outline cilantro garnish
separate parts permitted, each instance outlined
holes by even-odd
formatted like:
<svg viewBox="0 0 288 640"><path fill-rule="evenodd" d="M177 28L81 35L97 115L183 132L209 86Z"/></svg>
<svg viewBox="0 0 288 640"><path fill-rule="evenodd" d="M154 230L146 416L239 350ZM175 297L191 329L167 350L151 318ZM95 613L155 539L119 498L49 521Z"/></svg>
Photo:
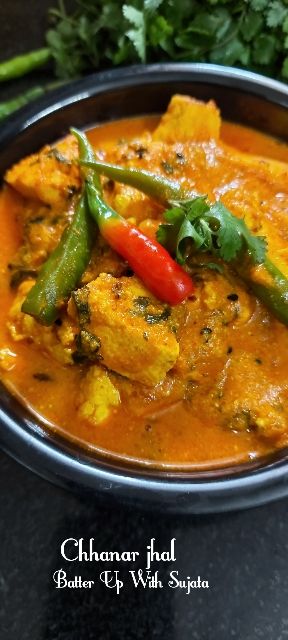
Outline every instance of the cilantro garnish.
<svg viewBox="0 0 288 640"><path fill-rule="evenodd" d="M164 213L165 223L160 225L157 234L158 241L168 249L171 253L175 254L176 260L183 265L191 255L197 251L210 253L226 262L230 262L242 256L248 256L252 264L262 264L265 260L267 245L265 238L251 233L244 220L236 217L220 201L210 205L205 195L190 200L173 202L171 208Z"/></svg>

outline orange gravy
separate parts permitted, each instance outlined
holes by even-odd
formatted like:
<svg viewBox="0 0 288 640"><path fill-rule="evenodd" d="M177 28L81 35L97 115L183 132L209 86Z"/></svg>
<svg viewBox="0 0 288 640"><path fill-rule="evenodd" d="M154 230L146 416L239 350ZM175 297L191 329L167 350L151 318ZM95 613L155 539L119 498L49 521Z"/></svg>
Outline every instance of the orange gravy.
<svg viewBox="0 0 288 640"><path fill-rule="evenodd" d="M61 365L34 345L24 341L14 342L5 325L14 294L10 288L7 266L21 242L21 199L9 188L4 187L0 195L0 235L1 239L0 276L1 301L0 310L0 348L7 348L16 356L11 359L11 366L1 372L4 384L35 412L44 418L49 428L59 430L69 438L77 439L84 447L88 446L112 454L148 462L157 466L166 465L200 467L205 464L209 467L245 461L269 452L275 446L268 440L262 439L253 432L236 432L222 426L206 403L205 394L197 393L189 405L180 401L169 403L161 402L151 408L137 394L133 400L137 409L131 418L128 404L116 409L112 418L102 424L94 426L79 418L73 400L77 394L82 373L81 367ZM256 131L230 123L223 123L221 133L222 141L241 150L288 162L288 146ZM89 131L90 141L96 146L108 149L120 138L130 139L154 128L157 123L157 116L117 121L99 126ZM41 381L34 376L40 372L49 376L49 381ZM239 333L239 340L245 340L245 330Z"/></svg>

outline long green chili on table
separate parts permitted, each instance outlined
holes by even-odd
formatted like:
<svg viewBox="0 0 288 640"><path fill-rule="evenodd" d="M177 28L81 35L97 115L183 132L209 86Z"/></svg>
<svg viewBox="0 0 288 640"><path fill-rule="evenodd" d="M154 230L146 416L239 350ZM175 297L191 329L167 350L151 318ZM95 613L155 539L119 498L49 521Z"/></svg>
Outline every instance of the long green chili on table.
<svg viewBox="0 0 288 640"><path fill-rule="evenodd" d="M17 110L29 103L29 102L41 97L46 94L45 88L40 86L36 86L23 93L9 100L0 103L0 121L4 119Z"/></svg>
<svg viewBox="0 0 288 640"><path fill-rule="evenodd" d="M25 54L16 56L6 61L0 62L0 82L9 80L20 77L42 66L48 62L51 57L50 49L46 48L42 48Z"/></svg>
<svg viewBox="0 0 288 640"><path fill-rule="evenodd" d="M25 92L20 94L9 100L0 103L0 121L4 119L22 107L35 100L47 94L49 91L57 88L66 83L63 81L57 81L43 86L37 85L29 89Z"/></svg>

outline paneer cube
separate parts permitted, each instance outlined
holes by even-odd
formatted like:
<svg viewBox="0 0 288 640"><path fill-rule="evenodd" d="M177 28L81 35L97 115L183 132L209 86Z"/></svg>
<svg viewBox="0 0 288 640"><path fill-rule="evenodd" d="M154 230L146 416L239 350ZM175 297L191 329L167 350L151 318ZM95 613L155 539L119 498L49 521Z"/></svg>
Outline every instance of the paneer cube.
<svg viewBox="0 0 288 640"><path fill-rule="evenodd" d="M258 372L259 364L248 354L244 352L233 358L223 371L218 381L216 394L221 389L221 397L219 403L224 425L236 431L251 429L255 430L264 437L277 438L287 431L287 422L283 408L287 400L288 385L274 375L270 378L262 367L261 376ZM241 394L234 393L236 389L241 389Z"/></svg>
<svg viewBox="0 0 288 640"><path fill-rule="evenodd" d="M22 195L27 198L34 200L38 200L50 206L65 206L74 193L80 190L81 184L79 169L76 163L72 162L78 157L78 148L76 139L72 136L67 136L64 140L53 146L47 145L38 152L23 159L8 170L5 176L6 182Z"/></svg>
<svg viewBox="0 0 288 640"><path fill-rule="evenodd" d="M219 111L215 103L211 100L207 103L194 99L190 97L176 94L172 97L167 109L153 135L153 139L168 143L185 142L191 141L196 142L208 141L212 139L218 140L220 132L221 120Z"/></svg>
<svg viewBox="0 0 288 640"><path fill-rule="evenodd" d="M79 398L80 404L78 410L79 417L86 419L93 424L97 425L105 421L111 413L112 410L120 404L120 396L119 392L112 383L106 370L98 365L95 365L90 367L81 384Z"/></svg>
<svg viewBox="0 0 288 640"><path fill-rule="evenodd" d="M115 278L108 274L101 274L97 279L75 292L69 304L70 313L75 313L75 304L77 309L80 328L78 344L82 342L83 353L87 356L98 357L108 368L124 376L150 386L155 385L164 379L166 374L174 365L179 353L179 346L175 337L175 324L171 308L161 303L152 296L136 277L130 277Z"/></svg>
<svg viewBox="0 0 288 640"><path fill-rule="evenodd" d="M47 352L60 363L67 364L73 364L73 360L72 355L75 349L75 337L76 329L70 319L65 315L62 320L60 326L55 324L51 326L42 326L31 316L22 312L21 308L27 294L35 282L34 280L30 279L21 283L9 312L7 327L12 339L16 342L28 340Z"/></svg>

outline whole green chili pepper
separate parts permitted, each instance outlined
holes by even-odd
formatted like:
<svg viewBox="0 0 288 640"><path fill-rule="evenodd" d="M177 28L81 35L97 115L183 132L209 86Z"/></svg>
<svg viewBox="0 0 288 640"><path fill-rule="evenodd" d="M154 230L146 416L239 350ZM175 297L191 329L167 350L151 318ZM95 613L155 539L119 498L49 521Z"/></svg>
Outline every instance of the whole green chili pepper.
<svg viewBox="0 0 288 640"><path fill-rule="evenodd" d="M36 282L29 292L22 306L22 311L32 316L40 323L46 325L51 325L57 318L62 305L77 285L90 259L93 235L92 222L87 204L85 191L80 198L70 225L64 231L58 245L41 268ZM93 151L88 143L84 148L83 144L80 149L80 158L88 160L93 156ZM97 189L101 189L99 178L97 174L95 176L90 172L89 178L94 184Z"/></svg>
<svg viewBox="0 0 288 640"><path fill-rule="evenodd" d="M132 168L127 168L94 160L93 162L82 161L81 165L91 168L112 180L134 187L162 204L168 204L169 200L178 200L187 196L187 191L184 195L183 189L177 181L169 179L161 175L155 174L149 171Z"/></svg>
<svg viewBox="0 0 288 640"><path fill-rule="evenodd" d="M82 176L85 181L93 185L93 186L101 195L102 191L102 187L99 173L97 170L95 171L93 166L95 158L94 151L87 138L86 134L75 128L71 128L70 131L77 138L79 151L79 159L82 170ZM91 165L92 169L88 170Z"/></svg>
<svg viewBox="0 0 288 640"><path fill-rule="evenodd" d="M45 94L45 88L40 86L35 86L29 90L24 93L19 95L12 99L5 102L0 103L0 120L1 120L9 116L13 112L29 103L29 102L41 97Z"/></svg>
<svg viewBox="0 0 288 640"><path fill-rule="evenodd" d="M0 63L0 82L20 77L40 67L45 65L51 57L51 51L47 48L42 48L25 54L14 57L4 62Z"/></svg>
<svg viewBox="0 0 288 640"><path fill-rule="evenodd" d="M266 271L267 275L267 284L258 282L250 276L244 273L243 276L257 297L263 301L264 303L281 322L288 325L288 280L276 266L267 257L263 263L263 267ZM241 275L240 269L239 274Z"/></svg>
<svg viewBox="0 0 288 640"><path fill-rule="evenodd" d="M46 94L47 92L65 84L65 81L55 81L57 82L50 83L44 86L35 86L31 88L25 92L7 101L0 103L0 121L9 116L10 114L24 106L30 102L39 98Z"/></svg>
<svg viewBox="0 0 288 640"><path fill-rule="evenodd" d="M165 205L170 204L174 201L187 200L191 195L184 192L180 184L176 182L150 172L129 168L125 168L98 161L90 162L83 161L83 164L113 180L129 185L141 191ZM252 271L239 261L233 262L233 267L239 274L250 286L253 291L280 321L288 326L288 280L274 264L267 257L263 263L263 267L267 274L267 283L259 283L256 279Z"/></svg>
<svg viewBox="0 0 288 640"><path fill-rule="evenodd" d="M63 303L77 285L89 261L91 249L91 220L88 211L86 197L82 195L76 209L71 223L64 231L58 245L41 268L35 284L28 293L21 310L25 313L32 315L40 324L50 325L56 320Z"/></svg>

